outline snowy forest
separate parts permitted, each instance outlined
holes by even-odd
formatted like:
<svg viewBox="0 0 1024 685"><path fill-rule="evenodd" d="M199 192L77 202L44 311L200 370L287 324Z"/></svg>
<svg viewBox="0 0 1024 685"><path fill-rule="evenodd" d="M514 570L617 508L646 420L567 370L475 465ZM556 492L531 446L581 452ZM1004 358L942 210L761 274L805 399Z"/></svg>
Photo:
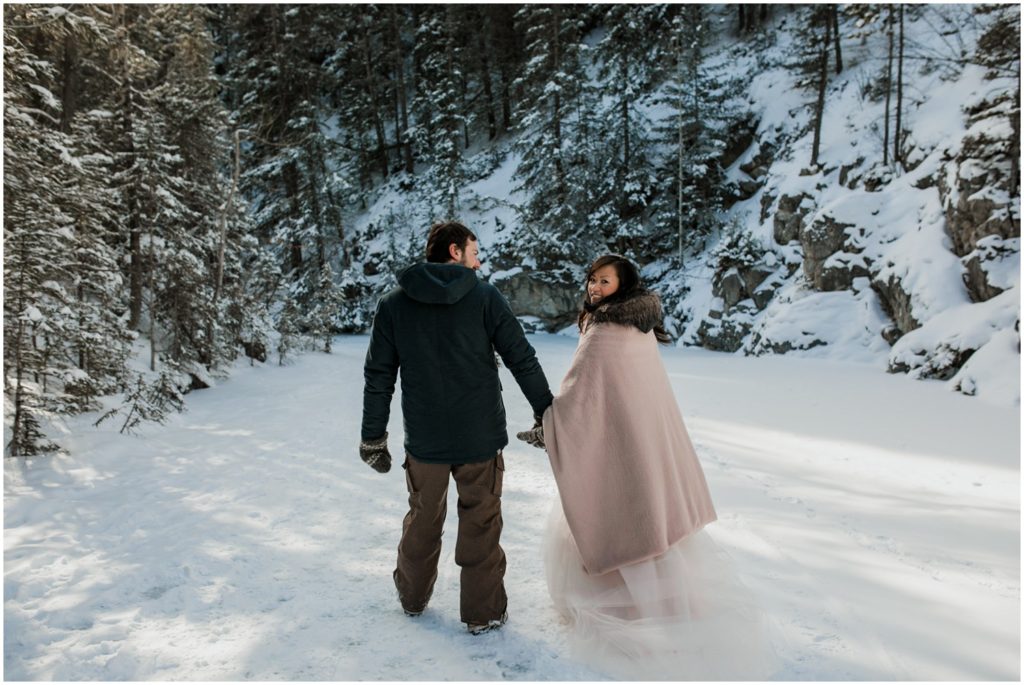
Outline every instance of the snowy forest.
<svg viewBox="0 0 1024 685"><path fill-rule="evenodd" d="M942 380L954 391L1007 404L1019 403L1020 104L1019 5L935 5L625 5L391 5L5 4L4 9L4 363L6 454L19 457L57 450L61 442L48 427L52 417L88 413L127 432L183 408L187 394L223 379L238 362L284 364L303 351L331 352L336 335L368 331L377 299L395 284L398 271L422 257L427 228L437 220L459 219L480 237L483 277L498 285L529 332L561 332L575 320L585 267L599 254L618 251L642 265L645 282L664 299L667 327L677 344L746 355L789 354L878 362L879 371Z"/></svg>
<svg viewBox="0 0 1024 685"><path fill-rule="evenodd" d="M436 221L458 219L479 238L479 272L509 300L554 394L573 376L585 271L596 256L615 251L638 263L644 284L660 297L671 344L656 349L718 514L708 531L762 608L779 664L772 681L1020 681L1020 8L1018 4L84 4L6 3L4 11L4 679L14 681L598 681L611 676L573 651L574 632L559 613L548 580L544 541L560 497L550 456L513 437L536 421L509 365L498 364L506 430L500 490L509 621L499 630L471 635L462 620L458 487L450 487L434 593L418 618L403 613L392 576L413 486L401 464L404 433L402 383L395 390L385 439L396 466L381 474L360 460L365 360L375 306L407 265L424 259L427 230ZM693 679L684 669L668 669L665 680Z"/></svg>

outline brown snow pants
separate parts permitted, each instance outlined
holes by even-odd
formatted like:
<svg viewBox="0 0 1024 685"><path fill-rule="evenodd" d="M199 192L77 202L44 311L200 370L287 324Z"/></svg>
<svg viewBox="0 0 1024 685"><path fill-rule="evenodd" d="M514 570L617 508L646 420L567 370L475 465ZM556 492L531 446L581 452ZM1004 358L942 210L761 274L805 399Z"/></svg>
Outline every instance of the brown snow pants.
<svg viewBox="0 0 1024 685"><path fill-rule="evenodd" d="M506 566L505 555L499 543L502 528L501 499L504 464L500 450L495 458L484 462L464 464L431 464L418 461L407 453L404 465L409 495L409 511L404 519L402 536L399 544L397 566L393 576L402 606L406 611L420 612L428 605L436 579L446 512L449 475L455 479L458 495L458 530L455 552L455 563L461 568L460 591L461 620L466 623L485 624L502 616L508 604L503 582Z"/></svg>

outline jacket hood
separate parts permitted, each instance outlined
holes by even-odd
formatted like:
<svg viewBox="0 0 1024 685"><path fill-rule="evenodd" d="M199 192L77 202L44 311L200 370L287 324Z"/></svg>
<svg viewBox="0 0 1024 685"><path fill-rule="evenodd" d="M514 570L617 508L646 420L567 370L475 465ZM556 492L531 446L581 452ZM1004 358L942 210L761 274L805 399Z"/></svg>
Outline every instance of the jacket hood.
<svg viewBox="0 0 1024 685"><path fill-rule="evenodd" d="M477 286L479 282L474 270L458 264L418 263L403 270L398 277L398 283L405 293L414 300L428 304L453 304L459 301Z"/></svg>

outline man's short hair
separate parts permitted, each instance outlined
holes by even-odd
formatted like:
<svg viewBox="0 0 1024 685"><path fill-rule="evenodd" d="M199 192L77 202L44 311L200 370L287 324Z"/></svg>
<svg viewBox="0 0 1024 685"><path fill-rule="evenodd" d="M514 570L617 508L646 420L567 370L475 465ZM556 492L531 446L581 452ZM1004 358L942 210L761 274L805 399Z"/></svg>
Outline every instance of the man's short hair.
<svg viewBox="0 0 1024 685"><path fill-rule="evenodd" d="M468 240L476 241L477 237L465 226L456 222L440 222L433 225L429 231L426 249L426 262L441 263L449 262L452 258L449 252L449 246L454 243L461 250L465 250Z"/></svg>

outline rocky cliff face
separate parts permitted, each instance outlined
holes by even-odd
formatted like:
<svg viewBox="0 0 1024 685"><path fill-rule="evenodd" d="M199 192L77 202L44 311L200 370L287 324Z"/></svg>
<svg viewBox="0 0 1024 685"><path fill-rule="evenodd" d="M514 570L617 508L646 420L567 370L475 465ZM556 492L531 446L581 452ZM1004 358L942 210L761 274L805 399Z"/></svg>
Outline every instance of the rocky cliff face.
<svg viewBox="0 0 1024 685"><path fill-rule="evenodd" d="M827 145L817 168L803 166L809 146L806 130L778 118L781 113L768 104L756 138L735 169L736 179L745 192L733 211L746 214L749 252L740 262L727 254L711 253L706 260L712 273L710 305L695 311L697 322L689 328L686 341L713 349L754 354L812 351L815 356L842 356L846 351L866 349L887 357L889 371L950 381L954 389L973 395L1008 349L1015 348L1019 366L1020 201L1012 158L1019 155L1019 142L1011 117L1019 114L1018 82L968 66L954 74L914 73L921 91L904 123L900 161L883 165L875 139L883 103L866 101L852 87L858 77L838 78L830 96L837 106L824 127L846 138ZM783 75L761 90L766 97L779 93Z"/></svg>
<svg viewBox="0 0 1024 685"><path fill-rule="evenodd" d="M1003 292L1009 286L1001 276L1006 261L1019 259L1020 218L1018 189L1012 188L1012 156L1020 154L1015 150L1010 117L1015 110L1011 92L1002 92L964 108L969 128L960 149L946 167L946 173L939 175L938 186L945 211L946 229L952 241L953 251L963 259L965 285L974 303L986 301Z"/></svg>
<svg viewBox="0 0 1024 685"><path fill-rule="evenodd" d="M546 272L524 270L521 266L493 275L490 281L497 286L508 300L513 311L518 317L532 317L537 321L530 328L537 330L556 331L573 323L576 319L583 291L582 284L568 283L558 280L552 280Z"/></svg>
<svg viewBox="0 0 1024 685"><path fill-rule="evenodd" d="M702 346L713 350L735 352L741 348L758 313L762 311L772 299L776 290L793 271L797 265L782 262L774 252L766 250L746 233L737 233L723 243L715 253L717 268L712 280L712 292L714 299L710 309L697 331L697 340Z"/></svg>

